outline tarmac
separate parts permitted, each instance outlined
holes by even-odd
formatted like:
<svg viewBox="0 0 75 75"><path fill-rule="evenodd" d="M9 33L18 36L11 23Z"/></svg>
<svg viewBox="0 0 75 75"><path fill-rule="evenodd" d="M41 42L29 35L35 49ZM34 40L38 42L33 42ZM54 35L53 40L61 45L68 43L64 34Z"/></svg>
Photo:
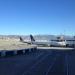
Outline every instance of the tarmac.
<svg viewBox="0 0 75 75"><path fill-rule="evenodd" d="M58 50L74 50L75 48L65 47L37 47L37 49L50 49L53 50L51 49Z"/></svg>
<svg viewBox="0 0 75 75"><path fill-rule="evenodd" d="M35 51L26 53L27 54L20 55L9 57L4 58L0 58L0 75L75 75L75 52L74 48L73 50L67 50L63 49L65 50L61 50L53 49L55 50L51 49L40 49L40 48L36 50Z"/></svg>

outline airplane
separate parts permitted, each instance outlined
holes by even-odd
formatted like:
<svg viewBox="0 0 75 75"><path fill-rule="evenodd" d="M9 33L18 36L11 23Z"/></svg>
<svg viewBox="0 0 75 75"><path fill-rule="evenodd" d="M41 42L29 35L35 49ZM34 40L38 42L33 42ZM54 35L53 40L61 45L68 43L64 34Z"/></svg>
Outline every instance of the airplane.
<svg viewBox="0 0 75 75"><path fill-rule="evenodd" d="M22 37L20 37L20 42L24 43L31 44L39 46L50 46L51 42L52 41L36 41L32 35L30 35L30 40L32 41L24 41Z"/></svg>
<svg viewBox="0 0 75 75"><path fill-rule="evenodd" d="M24 43L31 44L39 46L51 46L49 47L54 46L63 46L61 47L66 46L66 41L64 40L56 40L44 41L36 41L32 35L30 35L30 37L31 41L24 41L22 37L20 37L20 42Z"/></svg>
<svg viewBox="0 0 75 75"><path fill-rule="evenodd" d="M30 44L32 43L28 41L24 41L22 37L20 37L20 42Z"/></svg>

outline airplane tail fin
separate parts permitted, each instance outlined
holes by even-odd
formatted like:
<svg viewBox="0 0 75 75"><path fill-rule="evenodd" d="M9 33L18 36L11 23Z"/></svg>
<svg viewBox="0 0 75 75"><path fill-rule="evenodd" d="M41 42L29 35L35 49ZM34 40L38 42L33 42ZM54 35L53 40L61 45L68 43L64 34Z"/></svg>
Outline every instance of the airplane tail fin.
<svg viewBox="0 0 75 75"><path fill-rule="evenodd" d="M24 42L24 41L22 37L20 37L20 42Z"/></svg>
<svg viewBox="0 0 75 75"><path fill-rule="evenodd" d="M35 41L34 37L31 35L30 34L30 38L32 42Z"/></svg>

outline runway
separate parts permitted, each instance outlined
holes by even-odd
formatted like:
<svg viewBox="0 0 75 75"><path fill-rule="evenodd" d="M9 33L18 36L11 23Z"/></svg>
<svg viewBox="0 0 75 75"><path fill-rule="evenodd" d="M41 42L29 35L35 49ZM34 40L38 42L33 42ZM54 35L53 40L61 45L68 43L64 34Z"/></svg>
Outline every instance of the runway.
<svg viewBox="0 0 75 75"><path fill-rule="evenodd" d="M75 67L75 51L73 50L64 50L66 49L62 50L58 50L44 49L38 49L37 51L25 54L26 55L20 55L9 57L4 58L0 58L0 75L75 75L75 69L74 71Z"/></svg>

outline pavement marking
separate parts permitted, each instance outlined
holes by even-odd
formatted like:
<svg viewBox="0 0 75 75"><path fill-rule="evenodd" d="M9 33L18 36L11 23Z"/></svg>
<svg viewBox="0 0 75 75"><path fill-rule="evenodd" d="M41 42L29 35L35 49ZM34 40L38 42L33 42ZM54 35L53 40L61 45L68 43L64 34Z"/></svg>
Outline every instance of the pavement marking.
<svg viewBox="0 0 75 75"><path fill-rule="evenodd" d="M67 75L69 75L69 71L68 67L69 69L68 64L68 55L65 56L66 65L67 73L66 71Z"/></svg>
<svg viewBox="0 0 75 75"><path fill-rule="evenodd" d="M37 49L51 49L62 50L74 50L74 48L64 47L37 47Z"/></svg>
<svg viewBox="0 0 75 75"><path fill-rule="evenodd" d="M49 72L55 63L55 62L58 57L59 56L55 57L53 63L52 61L52 65L50 65L46 73L46 75L48 75Z"/></svg>
<svg viewBox="0 0 75 75"><path fill-rule="evenodd" d="M27 71L22 74L22 75L26 75L26 73L27 73L33 68L41 62L47 57L51 54L47 54L36 63Z"/></svg>

